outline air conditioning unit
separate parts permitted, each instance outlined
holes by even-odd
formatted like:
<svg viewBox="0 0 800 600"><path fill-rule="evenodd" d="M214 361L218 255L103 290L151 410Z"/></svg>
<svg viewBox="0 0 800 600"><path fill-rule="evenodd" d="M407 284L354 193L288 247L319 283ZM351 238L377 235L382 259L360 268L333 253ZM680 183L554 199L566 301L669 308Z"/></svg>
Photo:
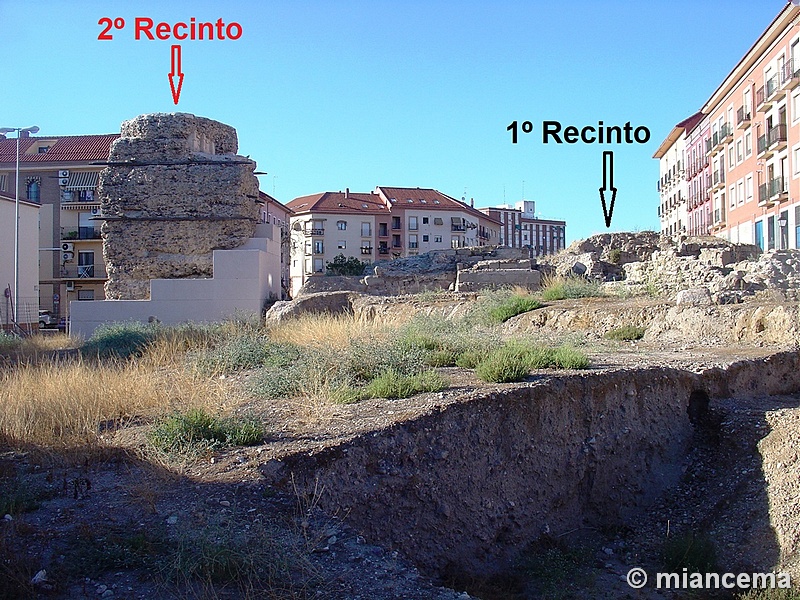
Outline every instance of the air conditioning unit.
<svg viewBox="0 0 800 600"><path fill-rule="evenodd" d="M59 184L62 188L63 187L67 186L69 182L69 178L67 177L61 177L63 178L59 178Z"/></svg>
<svg viewBox="0 0 800 600"><path fill-rule="evenodd" d="M72 252L74 249L74 244L69 242L63 242L61 245L61 249L63 253Z"/></svg>
<svg viewBox="0 0 800 600"><path fill-rule="evenodd" d="M61 178L69 178L69 171L67 170L59 170L58 173L58 177Z"/></svg>
<svg viewBox="0 0 800 600"><path fill-rule="evenodd" d="M69 292L74 292L75 290L75 282L73 281L67 281L66 284L66 291Z"/></svg>
<svg viewBox="0 0 800 600"><path fill-rule="evenodd" d="M62 255L62 261L65 262L70 262L72 261L74 257L74 253L72 252L63 252Z"/></svg>

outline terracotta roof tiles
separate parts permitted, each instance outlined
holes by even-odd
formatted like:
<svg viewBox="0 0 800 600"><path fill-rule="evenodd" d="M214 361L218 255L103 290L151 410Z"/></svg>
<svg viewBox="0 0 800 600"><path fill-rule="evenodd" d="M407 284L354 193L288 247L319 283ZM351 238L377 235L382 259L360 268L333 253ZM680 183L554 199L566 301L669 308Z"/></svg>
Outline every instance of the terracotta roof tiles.
<svg viewBox="0 0 800 600"><path fill-rule="evenodd" d="M105 134L101 135L63 136L44 136L20 138L20 163L49 162L69 162L104 161L108 159L111 144L118 138L120 134ZM0 163L16 163L16 147L17 141L14 137L0 140ZM37 144L43 142L42 146L49 146L48 150L42 153L35 151Z"/></svg>

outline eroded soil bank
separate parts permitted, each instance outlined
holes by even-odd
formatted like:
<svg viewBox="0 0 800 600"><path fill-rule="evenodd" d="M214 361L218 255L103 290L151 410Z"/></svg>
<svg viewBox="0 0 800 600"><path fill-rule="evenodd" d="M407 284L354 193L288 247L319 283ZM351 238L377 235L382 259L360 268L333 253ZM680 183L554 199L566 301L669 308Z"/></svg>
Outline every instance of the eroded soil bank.
<svg viewBox="0 0 800 600"><path fill-rule="evenodd" d="M682 479L689 455L719 429L719 417L708 411L709 401L789 394L800 389L800 360L794 351L756 360L742 361L698 373L672 368L656 367L554 377L468 395L465 399L424 415L355 437L347 442L315 452L296 453L264 465L262 472L269 483L324 489L319 505L331 514L342 515L371 542L401 551L428 573L441 574L456 572L483 576L506 569L533 542L544 535L555 537L586 528L601 530L629 525Z"/></svg>

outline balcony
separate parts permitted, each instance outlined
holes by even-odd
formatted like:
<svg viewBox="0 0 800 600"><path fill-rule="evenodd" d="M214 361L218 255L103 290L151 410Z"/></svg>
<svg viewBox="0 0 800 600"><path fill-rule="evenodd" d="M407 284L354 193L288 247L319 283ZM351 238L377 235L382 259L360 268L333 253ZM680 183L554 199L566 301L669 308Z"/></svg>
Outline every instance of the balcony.
<svg viewBox="0 0 800 600"><path fill-rule="evenodd" d="M762 112L766 112L771 108L776 97L776 92L778 88L778 76L776 75L766 81L764 85L757 90L756 97L757 111Z"/></svg>
<svg viewBox="0 0 800 600"><path fill-rule="evenodd" d="M721 169L714 172L713 177L712 191L719 189L724 188L725 184L725 171Z"/></svg>
<svg viewBox="0 0 800 600"><path fill-rule="evenodd" d="M773 179L769 182L768 193L769 201L776 203L782 202L788 199L788 183L784 177L778 177Z"/></svg>
<svg viewBox="0 0 800 600"><path fill-rule="evenodd" d="M769 137L769 133L758 137L757 144L757 156L760 158L768 158L774 153L770 150Z"/></svg>
<svg viewBox="0 0 800 600"><path fill-rule="evenodd" d="M720 228L724 227L726 223L725 212L724 208L718 208L714 210L714 226Z"/></svg>
<svg viewBox="0 0 800 600"><path fill-rule="evenodd" d="M373 249L372 247L361 247L361 254L364 255L372 255Z"/></svg>
<svg viewBox="0 0 800 600"><path fill-rule="evenodd" d="M800 85L800 64L796 65L794 63L794 59L791 59L785 63L781 75L781 87L786 90L791 90Z"/></svg>
<svg viewBox="0 0 800 600"><path fill-rule="evenodd" d="M100 228L90 227L80 227L76 228L61 228L61 237L62 241L87 240L100 240L102 237Z"/></svg>
<svg viewBox="0 0 800 600"><path fill-rule="evenodd" d="M733 134L732 129L730 124L724 122L718 132L713 133L712 138L712 146L711 150L712 156L723 149L726 143L732 141Z"/></svg>
<svg viewBox="0 0 800 600"><path fill-rule="evenodd" d="M786 148L787 146L787 128L786 124L780 124L773 127L769 132L768 144L773 151L777 152Z"/></svg>
<svg viewBox="0 0 800 600"><path fill-rule="evenodd" d="M107 279L107 275L103 265L83 265L71 266L61 266L61 277L65 279L90 279L103 280Z"/></svg>
<svg viewBox="0 0 800 600"><path fill-rule="evenodd" d="M705 141L705 152L706 154L710 154L712 150L713 144L712 139L710 138Z"/></svg>
<svg viewBox="0 0 800 600"><path fill-rule="evenodd" d="M749 107L742 106L738 109L737 116L737 129L743 130L748 128L751 126L752 118L751 111Z"/></svg>
<svg viewBox="0 0 800 600"><path fill-rule="evenodd" d="M451 224L451 231L456 232L463 232L466 230L464 225L457 225L453 224L452 226Z"/></svg>
<svg viewBox="0 0 800 600"><path fill-rule="evenodd" d="M311 227L304 230L304 234L307 236L324 236L324 227Z"/></svg>
<svg viewBox="0 0 800 600"><path fill-rule="evenodd" d="M378 253L382 255L385 255L389 253L389 248L387 247L379 247L378 249Z"/></svg>

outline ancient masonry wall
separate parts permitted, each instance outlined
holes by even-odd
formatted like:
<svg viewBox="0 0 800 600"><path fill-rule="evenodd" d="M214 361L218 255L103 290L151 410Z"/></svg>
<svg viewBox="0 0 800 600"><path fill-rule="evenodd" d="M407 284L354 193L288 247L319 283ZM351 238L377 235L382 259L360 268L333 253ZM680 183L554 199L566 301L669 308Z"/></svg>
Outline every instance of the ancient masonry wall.
<svg viewBox="0 0 800 600"><path fill-rule="evenodd" d="M103 218L103 252L109 278L106 284L106 297L110 299L145 299L149 297L149 280L159 278L204 278L213 276L212 255L213 250L238 248L254 235L258 215L258 182L254 174L255 162L238 154L238 141L235 129L219 122L185 113L159 113L139 116L122 124L120 138L112 145L108 166L100 175L99 191Z"/></svg>

